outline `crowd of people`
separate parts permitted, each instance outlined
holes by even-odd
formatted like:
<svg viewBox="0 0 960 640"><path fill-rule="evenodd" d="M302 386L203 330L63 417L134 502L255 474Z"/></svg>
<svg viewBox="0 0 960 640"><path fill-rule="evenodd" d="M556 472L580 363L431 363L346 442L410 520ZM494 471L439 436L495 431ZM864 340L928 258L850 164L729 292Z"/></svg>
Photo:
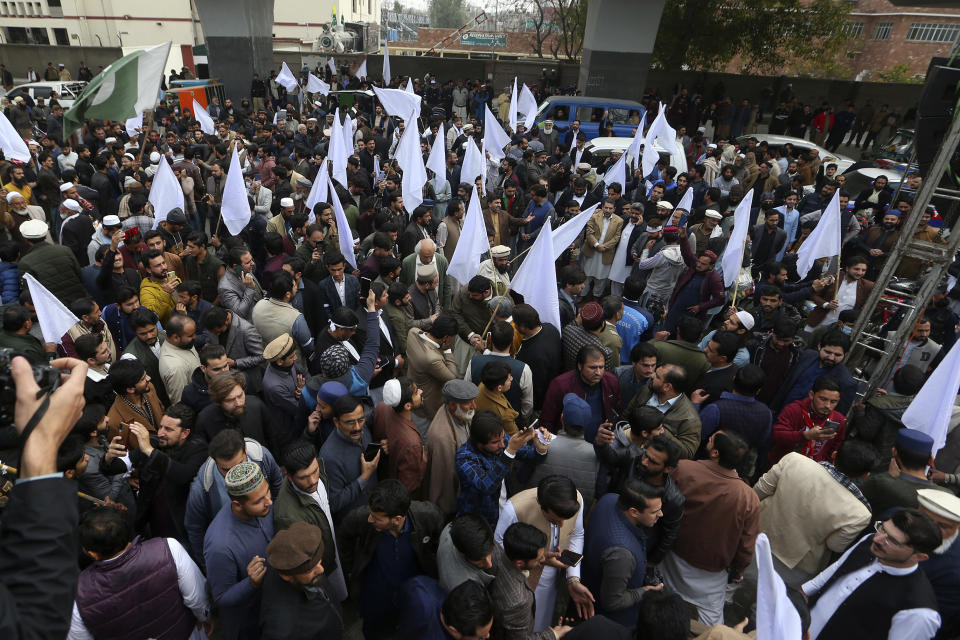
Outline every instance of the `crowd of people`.
<svg viewBox="0 0 960 640"><path fill-rule="evenodd" d="M903 315L863 306L922 179L916 174L895 194L881 177L861 193L846 193L836 166L809 152L736 138L719 126L713 141L677 128L691 170L679 173L665 158L651 174L631 168L624 183L604 184L604 165L591 164L578 121L563 131L550 120L512 132L502 161L489 159L475 184L459 180L469 139L482 140L489 89L427 78L412 84L425 101L420 123L356 110L346 185L331 179L330 198L306 206L329 146L334 113L323 96L284 95L255 75L249 99L209 104L217 134L204 135L192 114L162 102L146 128L128 132L123 123L88 121L78 135L64 135L61 108L29 122L31 162L2 162L0 214L1 348L73 373L54 393L39 392L25 358L11 362L17 404L0 427L0 460L20 478L0 485L0 625L6 637L131 638L339 638L354 624L366 638L555 640L559 638L740 638L756 624L757 538L763 533L806 638L955 638L960 630L960 479L934 467L934 440L899 419L956 337L953 291L944 283L914 329L902 358L874 397L858 398L858 381L871 362L849 360L851 329L859 314L872 314L893 332ZM560 229L594 204L596 211L555 263L561 327L510 289L513 278L545 224ZM447 170L430 174L413 211L406 209L396 150L405 127L419 126L424 157L441 144ZM798 275L797 253L838 189L845 237L842 254ZM449 272L471 206L481 210L489 244L475 276L459 283ZM733 228L734 212L752 192L748 251L736 286L728 292L717 267ZM223 225L220 210L232 154L237 152L251 217L238 235ZM149 201L153 179L167 161L183 189L185 207L156 212ZM42 326L51 314L70 312L78 322L56 340ZM943 242L927 214L913 233L918 241ZM901 261L899 276L920 279L929 265ZM12 111L38 108L18 97ZM345 87L364 82L326 75Z"/></svg>

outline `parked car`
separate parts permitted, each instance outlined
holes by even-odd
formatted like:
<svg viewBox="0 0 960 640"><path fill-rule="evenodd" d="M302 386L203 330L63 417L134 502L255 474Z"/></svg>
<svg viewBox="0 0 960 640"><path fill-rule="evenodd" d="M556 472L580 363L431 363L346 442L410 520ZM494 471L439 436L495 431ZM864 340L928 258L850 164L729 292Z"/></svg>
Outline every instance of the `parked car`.
<svg viewBox="0 0 960 640"><path fill-rule="evenodd" d="M587 142L584 148L592 154L594 166L598 167L602 166L604 161L616 151L622 153L626 151L632 142L633 137L597 137ZM655 148L663 161L676 168L679 173L688 171L687 161L682 149L675 141L673 149L668 149L661 145L658 138Z"/></svg>
<svg viewBox="0 0 960 640"><path fill-rule="evenodd" d="M881 148L878 158L891 160L905 167L906 163L910 162L913 151L915 139L915 131L912 129L898 129L894 136L885 144Z"/></svg>
<svg viewBox="0 0 960 640"><path fill-rule="evenodd" d="M823 164L835 163L839 166L836 173L841 174L848 168L855 163L855 159L829 151L808 140L801 138L763 133L754 133L737 138L737 142L744 147L748 138L754 138L761 142L767 142L769 148L781 148L790 143L794 148L805 152L816 148Z"/></svg>
<svg viewBox="0 0 960 640"><path fill-rule="evenodd" d="M646 110L639 102L607 98L557 95L548 97L540 106L535 119L538 124L548 119L554 120L554 126L563 131L575 120L580 120L580 130L584 132L588 140L598 137L600 133L600 124L605 112L612 121L615 135L619 136L630 137L643 118Z"/></svg>
<svg viewBox="0 0 960 640"><path fill-rule="evenodd" d="M37 82L15 86L4 95L11 100L25 93L33 99L42 98L48 104L54 93L58 96L57 101L65 110L69 109L80 95L87 83L81 81L57 82Z"/></svg>

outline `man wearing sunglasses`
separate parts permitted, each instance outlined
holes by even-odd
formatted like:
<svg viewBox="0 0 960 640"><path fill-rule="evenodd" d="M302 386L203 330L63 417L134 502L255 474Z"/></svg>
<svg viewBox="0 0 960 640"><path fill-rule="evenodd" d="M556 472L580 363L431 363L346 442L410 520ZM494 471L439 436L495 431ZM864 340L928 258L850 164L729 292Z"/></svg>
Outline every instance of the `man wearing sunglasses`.
<svg viewBox="0 0 960 640"><path fill-rule="evenodd" d="M811 615L810 640L861 638L900 640L928 640L934 637L941 624L935 593L926 576L918 567L942 542L940 529L928 516L915 509L898 510L889 520L875 522L875 533L864 537L835 563L801 587L807 597Z"/></svg>

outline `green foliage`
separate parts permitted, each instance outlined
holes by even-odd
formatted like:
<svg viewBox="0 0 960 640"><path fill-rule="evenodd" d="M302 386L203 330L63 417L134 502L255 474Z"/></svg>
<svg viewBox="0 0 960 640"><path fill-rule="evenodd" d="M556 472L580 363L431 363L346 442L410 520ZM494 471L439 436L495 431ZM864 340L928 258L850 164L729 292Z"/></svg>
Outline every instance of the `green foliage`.
<svg viewBox="0 0 960 640"><path fill-rule="evenodd" d="M738 0L666 0L653 53L653 66L665 69L679 69L683 67L701 70L720 70L737 57L742 72L776 72L786 66L800 60L810 63L830 61L850 38L841 32L851 3L834 0L765 0L761 2Z"/></svg>
<svg viewBox="0 0 960 640"><path fill-rule="evenodd" d="M468 21L470 17L467 13L462 0L430 0L429 7L430 26L436 28L447 28L456 29L460 27Z"/></svg>
<svg viewBox="0 0 960 640"><path fill-rule="evenodd" d="M886 71L877 72L876 74L881 81L895 83L919 83L923 81L915 77L911 67L908 63L901 63L894 66L890 69Z"/></svg>

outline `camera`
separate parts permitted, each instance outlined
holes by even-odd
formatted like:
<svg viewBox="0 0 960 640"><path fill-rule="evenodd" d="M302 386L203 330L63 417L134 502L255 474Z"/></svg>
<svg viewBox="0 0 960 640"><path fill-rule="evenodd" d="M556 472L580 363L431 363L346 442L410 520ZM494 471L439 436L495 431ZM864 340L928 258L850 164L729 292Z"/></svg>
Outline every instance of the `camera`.
<svg viewBox="0 0 960 640"><path fill-rule="evenodd" d="M41 393L51 393L59 386L61 372L57 369L45 364L36 364L31 357L9 348L0 348L0 427L13 426L15 413L16 399L16 388L10 371L12 359L18 355L24 357L31 363L34 379L40 388Z"/></svg>

